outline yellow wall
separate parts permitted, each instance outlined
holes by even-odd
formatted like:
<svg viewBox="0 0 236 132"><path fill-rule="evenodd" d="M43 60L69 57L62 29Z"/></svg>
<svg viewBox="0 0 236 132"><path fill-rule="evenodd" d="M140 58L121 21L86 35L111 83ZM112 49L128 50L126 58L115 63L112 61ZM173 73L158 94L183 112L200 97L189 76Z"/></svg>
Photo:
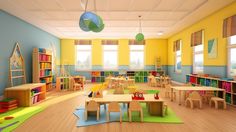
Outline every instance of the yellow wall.
<svg viewBox="0 0 236 132"><path fill-rule="evenodd" d="M182 53L182 65L192 65L192 48L190 47L191 37L191 33L192 33L201 29L204 29L204 35L205 33L204 40L204 65L215 66L220 66L227 65L227 54L226 50L227 46L227 39L226 39L222 37L222 33L223 27L222 27L224 19L235 14L236 14L236 2L234 2L234 3L224 8L209 16L189 27L178 33L174 35L168 39L168 65L174 65L174 63L173 41L174 41L178 39L182 39L183 44ZM207 51L208 47L207 46L208 40L215 38L218 40L217 58L213 59L209 59L207 56Z"/></svg>
<svg viewBox="0 0 236 132"><path fill-rule="evenodd" d="M145 51L145 65L152 65L156 64L154 62L156 57L161 57L161 61L163 65L167 65L167 40L163 39L148 39L146 40ZM62 39L61 42L61 64L74 65L75 63L75 51L74 40L72 39ZM118 53L118 65L129 65L129 40L127 39L121 39L119 40ZM103 61L102 60L102 50L101 39L96 39L92 40L92 65L102 65Z"/></svg>

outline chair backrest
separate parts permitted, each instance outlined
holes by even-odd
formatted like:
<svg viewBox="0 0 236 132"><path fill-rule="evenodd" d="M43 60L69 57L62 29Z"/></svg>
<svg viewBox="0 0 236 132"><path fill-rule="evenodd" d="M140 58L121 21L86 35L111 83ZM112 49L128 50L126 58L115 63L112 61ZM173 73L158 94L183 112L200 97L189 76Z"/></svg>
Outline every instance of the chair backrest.
<svg viewBox="0 0 236 132"><path fill-rule="evenodd" d="M190 98L193 99L201 99L201 98L200 94L196 91L194 91L190 94Z"/></svg>
<svg viewBox="0 0 236 132"><path fill-rule="evenodd" d="M92 101L91 99L87 105L87 111L97 111L99 107L98 103L93 100Z"/></svg>
<svg viewBox="0 0 236 132"><path fill-rule="evenodd" d="M156 79L153 75L151 78L151 83L157 83Z"/></svg>
<svg viewBox="0 0 236 132"><path fill-rule="evenodd" d="M124 94L124 88L122 87L119 87L115 88L114 94Z"/></svg>
<svg viewBox="0 0 236 132"><path fill-rule="evenodd" d="M120 111L120 107L118 103L116 102L111 102L110 104L109 102L108 109L110 111Z"/></svg>
<svg viewBox="0 0 236 132"><path fill-rule="evenodd" d="M142 108L138 101L133 100L133 102L132 100L129 104L129 109L132 110L138 110L142 109Z"/></svg>

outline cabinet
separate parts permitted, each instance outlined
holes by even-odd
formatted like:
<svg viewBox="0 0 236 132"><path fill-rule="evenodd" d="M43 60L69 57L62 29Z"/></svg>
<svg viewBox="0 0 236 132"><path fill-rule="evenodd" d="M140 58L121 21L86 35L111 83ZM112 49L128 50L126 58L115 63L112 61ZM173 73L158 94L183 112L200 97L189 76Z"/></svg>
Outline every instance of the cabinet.
<svg viewBox="0 0 236 132"><path fill-rule="evenodd" d="M25 84L12 87L6 88L4 92L4 97L7 98L13 98L17 100L19 106L28 107L26 106L31 106L46 99L46 87L45 83L35 83L31 84Z"/></svg>
<svg viewBox="0 0 236 132"><path fill-rule="evenodd" d="M49 50L42 48L34 48L33 50L32 57L33 61L32 62L33 70L32 75L33 79L33 83L45 83L46 85L46 91L48 91L52 89L52 78L53 80L52 73L52 52Z"/></svg>

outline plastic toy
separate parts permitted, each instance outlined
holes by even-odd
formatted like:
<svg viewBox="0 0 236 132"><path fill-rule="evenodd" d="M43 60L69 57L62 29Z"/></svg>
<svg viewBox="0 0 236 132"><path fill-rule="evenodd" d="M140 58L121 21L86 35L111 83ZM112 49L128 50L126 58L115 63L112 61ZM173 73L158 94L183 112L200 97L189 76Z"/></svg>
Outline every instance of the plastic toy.
<svg viewBox="0 0 236 132"><path fill-rule="evenodd" d="M132 100L144 100L144 98L143 93L139 92L135 92L134 94L133 92Z"/></svg>

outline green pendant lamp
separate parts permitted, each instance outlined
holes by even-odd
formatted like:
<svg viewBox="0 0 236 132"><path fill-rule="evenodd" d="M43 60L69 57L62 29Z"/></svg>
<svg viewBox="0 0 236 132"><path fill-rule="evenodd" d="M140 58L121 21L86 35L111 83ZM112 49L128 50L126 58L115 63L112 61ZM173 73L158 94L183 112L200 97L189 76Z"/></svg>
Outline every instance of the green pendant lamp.
<svg viewBox="0 0 236 132"><path fill-rule="evenodd" d="M144 40L144 36L142 32L141 21L141 16L139 16L139 33L135 36L135 40L139 42L140 42Z"/></svg>

